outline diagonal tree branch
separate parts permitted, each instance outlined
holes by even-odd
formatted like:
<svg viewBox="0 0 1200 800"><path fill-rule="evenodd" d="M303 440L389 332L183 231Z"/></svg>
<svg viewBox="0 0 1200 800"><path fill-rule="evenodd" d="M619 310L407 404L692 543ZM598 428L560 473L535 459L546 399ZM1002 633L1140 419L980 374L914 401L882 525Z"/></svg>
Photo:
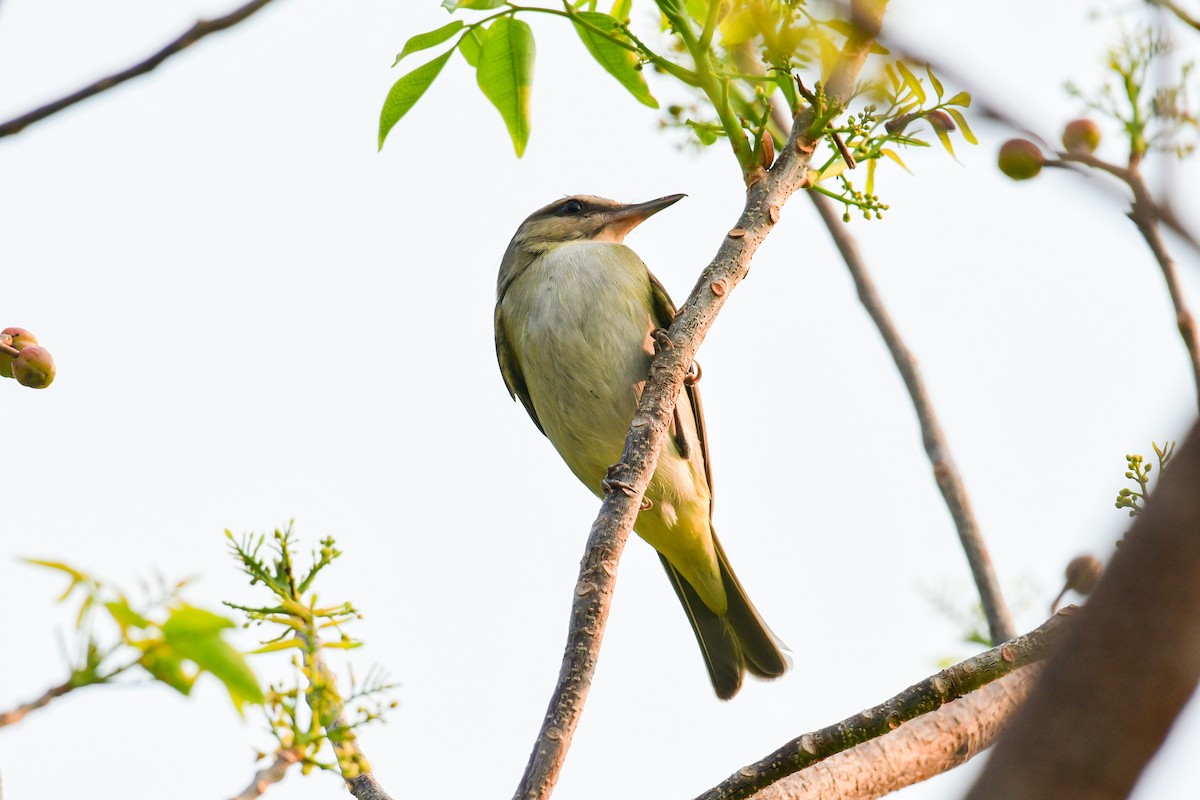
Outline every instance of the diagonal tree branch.
<svg viewBox="0 0 1200 800"><path fill-rule="evenodd" d="M941 774L966 762L990 746L1036 683L1043 668L1038 664L1019 669L882 737L864 742L783 779L754 794L751 800L873 800Z"/></svg>
<svg viewBox="0 0 1200 800"><path fill-rule="evenodd" d="M1044 658L1063 636L1065 619L1075 607L1069 607L1030 632L968 659L929 677L881 704L825 728L795 738L758 762L742 768L720 784L699 796L696 800L743 800L787 777L801 772L836 754L845 752L882 737L905 736L910 721L930 714L998 679ZM897 775L894 765L884 770L883 779L893 790L907 784L913 776ZM963 730L956 735L967 735L969 731Z"/></svg>
<svg viewBox="0 0 1200 800"><path fill-rule="evenodd" d="M1015 716L968 796L968 800L997 800L1001 798L1054 798L1058 800L1113 800L1127 797L1145 766L1165 738L1181 709L1194 693L1200 676L1200 487L1200 423L1195 425L1161 476L1157 489L1113 556L1096 589L1075 620L1032 694Z"/></svg>
<svg viewBox="0 0 1200 800"><path fill-rule="evenodd" d="M712 262L707 266L668 331L669 346L664 346L652 362L648 378L626 440L621 463L613 467L609 485L616 487L607 494L590 532L572 606L571 626L558 681L525 771L514 797L518 800L542 800L549 797L558 778L591 683L613 591L618 560L638 512L686 374L698 348L730 293L748 272L751 259L779 217L780 208L793 193L803 187L811 155L824 131L815 110L809 107L795 119L786 145L771 168L749 176L746 203L736 226L728 232ZM826 114L841 109L848 102L850 90L866 58L882 17L886 0L860 0L854 3L859 29L848 38L828 86Z"/></svg>
<svg viewBox="0 0 1200 800"><path fill-rule="evenodd" d="M209 20L198 20L185 32L152 55L128 68L100 79L73 93L0 124L0 138L18 133L31 124L42 120L73 105L117 86L133 78L150 72L170 57L182 51L206 36L229 28L247 18L268 4L272 0L253 0L225 15Z"/></svg>
<svg viewBox="0 0 1200 800"><path fill-rule="evenodd" d="M906 345L878 293L857 245L829 200L816 192L808 192L853 278L861 302L878 329L905 383L918 417L925 449L932 466L935 479L955 524L981 599L992 642L1003 642L1015 636L1015 627L1003 596L985 543L972 509L969 497L928 394L915 357Z"/></svg>

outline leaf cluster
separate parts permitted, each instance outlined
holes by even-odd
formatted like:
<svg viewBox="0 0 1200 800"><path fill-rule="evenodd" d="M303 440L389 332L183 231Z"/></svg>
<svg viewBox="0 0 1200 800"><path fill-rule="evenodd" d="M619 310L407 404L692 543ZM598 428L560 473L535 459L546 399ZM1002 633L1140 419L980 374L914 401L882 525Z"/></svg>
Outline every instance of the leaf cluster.
<svg viewBox="0 0 1200 800"><path fill-rule="evenodd" d="M915 123L920 119L952 156L952 132L977 143L960 110L970 105L969 95L961 92L943 101L943 85L926 66L930 92L908 65L896 59L887 64L878 81L854 87L854 97L865 97L871 104L848 122L833 124L846 108L825 96L824 83L836 72L843 46L859 37L870 38L850 20L819 17L804 0L654 0L640 5L645 30L637 34L631 26L632 0L617 0L607 12L598 9L598 0L573 0L556 7L521 5L503 0L444 0L448 12L469 12L475 20L457 19L439 28L409 37L394 62L450 42L448 49L400 78L388 94L380 116L379 145L428 88L456 50L475 69L480 90L501 114L518 157L525 151L530 130L529 105L536 48L533 33L523 17L538 15L558 17L571 25L594 60L642 105L659 108L644 74L650 72L685 89L697 99L693 105L670 104L663 124L688 129L702 146L727 141L748 183L769 167L786 138L791 120L804 111L812 114L811 134L827 137L834 157L816 172L817 181L838 179L839 190L826 192L876 219L885 208L874 195L875 162L885 157L904 166L895 146L927 146ZM858 193L840 173L864 160L869 164L865 191ZM877 57L887 56L887 49L872 43L870 51Z"/></svg>
<svg viewBox="0 0 1200 800"><path fill-rule="evenodd" d="M180 597L185 581L163 588L157 597L138 604L117 588L63 562L29 558L28 563L52 569L71 579L58 602L77 597L79 604L75 617L81 652L72 666L71 687L112 682L121 673L137 668L183 694L188 695L200 674L207 672L222 682L239 712L248 703L262 703L264 696L258 681L240 653L223 636L236 625L230 619L189 604ZM103 621L111 624L117 636L103 636L97 631Z"/></svg>

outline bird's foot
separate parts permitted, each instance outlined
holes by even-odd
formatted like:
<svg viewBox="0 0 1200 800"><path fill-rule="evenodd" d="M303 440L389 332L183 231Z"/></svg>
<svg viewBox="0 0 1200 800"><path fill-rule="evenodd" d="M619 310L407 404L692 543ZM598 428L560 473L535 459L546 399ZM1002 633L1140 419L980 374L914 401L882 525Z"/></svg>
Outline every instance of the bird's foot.
<svg viewBox="0 0 1200 800"><path fill-rule="evenodd" d="M625 495L631 497L637 494L636 490L633 485L629 482L620 478L619 474L630 467L628 464L622 462L608 466L606 472L606 476L601 482L601 486L607 494L618 490L622 491Z"/></svg>
<svg viewBox="0 0 1200 800"><path fill-rule="evenodd" d="M655 348L656 354L665 350L673 349L674 343L671 339L666 328L655 328L651 333Z"/></svg>
<svg viewBox="0 0 1200 800"><path fill-rule="evenodd" d="M691 366L683 379L686 386L694 386L701 380L702 374L702 369L697 361L693 361Z"/></svg>

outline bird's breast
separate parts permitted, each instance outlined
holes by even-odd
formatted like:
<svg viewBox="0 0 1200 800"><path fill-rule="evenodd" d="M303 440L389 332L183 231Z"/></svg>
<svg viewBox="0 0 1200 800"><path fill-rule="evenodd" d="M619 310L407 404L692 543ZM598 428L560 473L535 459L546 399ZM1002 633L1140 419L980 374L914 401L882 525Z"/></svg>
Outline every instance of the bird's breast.
<svg viewBox="0 0 1200 800"><path fill-rule="evenodd" d="M501 307L506 333L512 343L535 410L547 436L577 476L595 492L607 466L617 461L647 373L652 352L649 333L652 329L649 274L633 250L616 243L583 242L559 245L538 257L507 288Z"/></svg>

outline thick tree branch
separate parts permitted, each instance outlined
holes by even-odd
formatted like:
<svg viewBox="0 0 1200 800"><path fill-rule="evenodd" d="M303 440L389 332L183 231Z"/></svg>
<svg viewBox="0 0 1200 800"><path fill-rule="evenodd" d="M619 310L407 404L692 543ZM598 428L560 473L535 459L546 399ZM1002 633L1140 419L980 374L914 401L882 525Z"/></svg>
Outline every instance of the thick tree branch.
<svg viewBox="0 0 1200 800"><path fill-rule="evenodd" d="M1197 423L1162 475L1157 489L1112 558L1096 590L1074 621L1026 704L1018 711L968 796L968 800L1028 799L1103 800L1127 797L1150 757L1155 753L1200 679L1200 460L1200 427Z"/></svg>
<svg viewBox="0 0 1200 800"><path fill-rule="evenodd" d="M149 57L126 69L100 79L73 93L0 124L0 138L18 133L31 124L40 121L73 105L117 86L133 78L150 72L170 57L182 51L206 36L226 29L244 20L268 4L272 0L254 0L223 16L214 19L197 21L188 30Z"/></svg>
<svg viewBox="0 0 1200 800"><path fill-rule="evenodd" d="M931 463L937 485L951 514L980 596L992 642L1003 642L1015 636L1015 627L999 586L987 548L972 509L970 500L929 397L915 357L905 344L879 295L855 242L830 200L815 192L808 192L853 278L861 302L878 329L904 381L919 420L925 450Z"/></svg>
<svg viewBox="0 0 1200 800"><path fill-rule="evenodd" d="M869 740L830 757L773 784L754 794L751 800L871 800L932 778L966 762L991 745L1017 708L1030 692L1042 670L1042 664L1034 664L1017 670L961 698L907 723L885 736Z"/></svg>
<svg viewBox="0 0 1200 800"><path fill-rule="evenodd" d="M1030 632L975 656L927 678L881 704L820 730L799 736L755 764L744 767L717 786L699 796L696 800L738 800L749 797L788 776L806 769L831 756L888 734L909 721L930 713L1022 667L1040 661L1061 638L1068 609L1064 610Z"/></svg>
<svg viewBox="0 0 1200 800"><path fill-rule="evenodd" d="M729 294L747 274L752 257L779 217L779 209L804 183L807 167L823 130L810 131L818 117L811 107L796 118L786 145L769 171L750 177L744 209L735 227L729 231L712 262L707 266L668 331L669 343L655 357L625 444L621 463L613 467L612 485L627 487L608 492L591 528L572 606L571 627L557 684L522 780L514 796L518 800L543 800L552 794L589 690L610 605L618 560L636 517L685 377L699 346ZM829 85L851 87L873 43L870 35L850 36ZM855 17L874 22L862 27L876 31L886 2L864 0L854 3ZM828 93L829 110L839 110L849 99L848 93Z"/></svg>

